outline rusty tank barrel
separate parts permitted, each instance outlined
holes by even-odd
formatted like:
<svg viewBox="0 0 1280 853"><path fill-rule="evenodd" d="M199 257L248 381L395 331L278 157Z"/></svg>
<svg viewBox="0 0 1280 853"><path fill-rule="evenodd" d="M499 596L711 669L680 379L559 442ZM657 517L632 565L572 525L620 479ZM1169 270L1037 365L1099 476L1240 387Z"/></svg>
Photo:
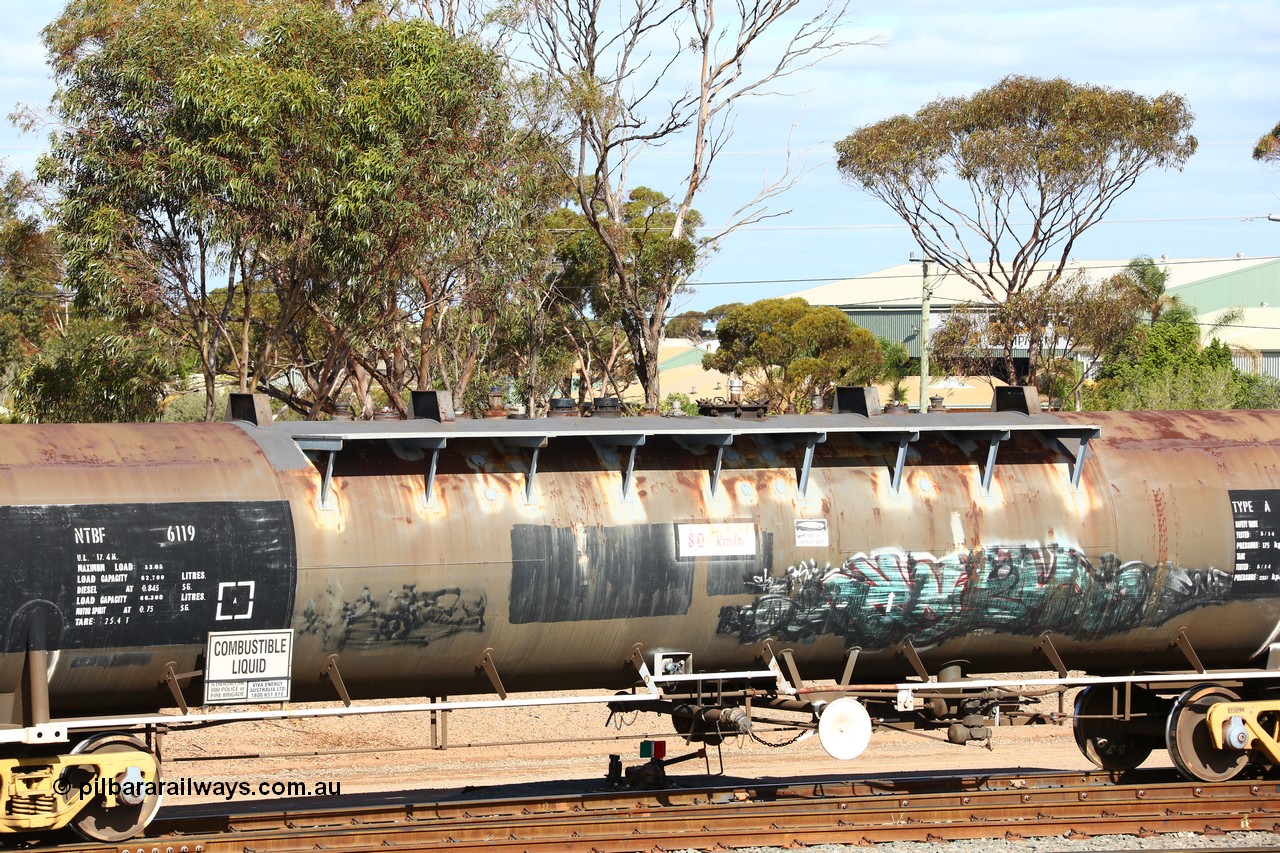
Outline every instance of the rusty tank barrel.
<svg viewBox="0 0 1280 853"><path fill-rule="evenodd" d="M1242 665L1269 651L1280 623L1280 414L1267 412L1041 414L1038 410L882 416L838 407L822 416L400 420L364 422L1 426L0 556L6 581L0 604L9 639L0 660L0 694L20 695L34 612L45 624L51 714L140 710L173 703L161 673L202 671L208 633L292 630L292 699L336 699L339 684L353 699L487 692L496 674L506 689L626 688L635 682L630 649L687 654L699 671L749 669L766 641L788 646L803 677L840 679L849 649L860 648L854 678L861 683L938 672L960 660L971 673L1053 669L1052 652L1069 668L1109 674L1185 665L1187 647L1207 666Z"/></svg>

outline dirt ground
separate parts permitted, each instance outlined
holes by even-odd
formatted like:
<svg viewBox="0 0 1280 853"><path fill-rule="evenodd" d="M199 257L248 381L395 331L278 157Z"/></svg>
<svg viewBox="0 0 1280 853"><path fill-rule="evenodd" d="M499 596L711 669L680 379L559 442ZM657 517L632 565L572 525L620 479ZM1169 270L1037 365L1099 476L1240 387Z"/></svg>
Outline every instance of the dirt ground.
<svg viewBox="0 0 1280 853"><path fill-rule="evenodd" d="M504 796L503 789L523 783L569 780L599 780L603 789L611 752L620 755L625 766L639 765L640 736L666 740L668 759L696 750L671 731L670 721L652 714L632 713L609 720L609 712L601 704L485 709L449 713L446 750L430 749L431 733L428 714L367 714L357 717L252 722L172 733L164 739L165 778L249 783L254 790L263 782L340 782L342 794L431 788L446 796L475 791L477 796ZM943 731L922 733L876 730L865 753L849 762L828 757L815 735L779 749L742 736L726 742L721 751L725 775L737 779L794 778L950 770L1041 769L1084 770L1092 767L1077 749L1069 725L1000 727L990 744L949 745ZM679 785L714 784L705 761L697 759L669 766L668 772ZM165 797L167 805L219 800L216 796ZM795 734L759 729L760 739L779 744ZM1166 753L1157 750L1144 766L1170 766ZM719 770L719 757L709 748L711 773ZM270 795L254 795L248 799L270 799Z"/></svg>

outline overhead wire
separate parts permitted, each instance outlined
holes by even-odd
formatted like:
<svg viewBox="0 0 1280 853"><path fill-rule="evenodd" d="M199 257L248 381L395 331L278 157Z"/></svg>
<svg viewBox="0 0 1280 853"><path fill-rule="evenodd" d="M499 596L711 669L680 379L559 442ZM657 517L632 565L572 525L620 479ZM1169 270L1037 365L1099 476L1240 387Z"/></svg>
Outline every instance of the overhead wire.
<svg viewBox="0 0 1280 853"><path fill-rule="evenodd" d="M733 229L734 233L742 231L769 231L788 232L811 231L850 231L904 229L908 227L905 222L891 223L869 223L829 225L812 224L796 225L743 225ZM1268 219L1269 214L1242 214L1234 215L1179 217L1148 217L1110 218L1101 223L1106 225L1215 222L1246 222ZM584 233L592 230L588 225L574 227L564 227L548 229L549 233L562 234ZM648 226L634 226L625 230L635 233L658 230ZM1030 225L1032 222L1015 222L1010 225Z"/></svg>
<svg viewBox="0 0 1280 853"><path fill-rule="evenodd" d="M905 273L879 274L873 273L864 275L847 275L781 279L766 279L705 281L686 282L691 287L733 285L750 285L828 282L899 280L908 279L920 280L920 273ZM1245 258L1229 257L1172 260L1152 259L1158 266L1182 266L1198 264L1222 263L1232 261L1247 261L1262 262L1280 260L1280 256L1254 256ZM1094 262L1072 265L1072 270L1122 269L1127 260L1117 266L1117 262Z"/></svg>
<svg viewBox="0 0 1280 853"><path fill-rule="evenodd" d="M747 286L881 281L894 280L918 280L920 276L913 272L877 274L792 278L750 279L684 282L684 286L690 288L717 286ZM1159 266L1182 266L1216 264L1234 261L1267 262L1280 260L1280 255L1241 258L1235 257L1152 260ZM75 295L61 291L56 292L0 289L0 298L18 296L34 299L43 299L71 302ZM1194 321L1195 325L1211 328L1262 330L1280 330L1280 326ZM915 308L907 296L849 303L853 305L873 307L877 306L900 305L904 308ZM1072 265L1071 270L1095 271L1102 269L1124 269L1118 261L1106 262L1090 262ZM0 306L0 310L15 313L35 312L41 310L21 307L7 308ZM608 285L587 283L575 285L575 289L599 289Z"/></svg>

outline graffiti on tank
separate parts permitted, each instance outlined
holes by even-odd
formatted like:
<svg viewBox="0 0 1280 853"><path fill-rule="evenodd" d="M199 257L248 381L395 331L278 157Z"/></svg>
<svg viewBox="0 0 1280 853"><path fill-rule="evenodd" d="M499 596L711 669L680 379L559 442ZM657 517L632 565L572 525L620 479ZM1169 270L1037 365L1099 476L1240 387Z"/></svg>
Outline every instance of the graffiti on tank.
<svg viewBox="0 0 1280 853"><path fill-rule="evenodd" d="M482 633L485 626L486 595L482 592L466 591L459 588L419 589L416 584L406 584L398 591L389 589L386 594L375 597L368 587L364 587L354 601L345 601L332 589L328 590L331 604L328 613L320 613L314 600L309 601L302 614L301 632L320 635L326 648L341 650L351 645L400 644L424 647L435 641L461 633Z"/></svg>
<svg viewBox="0 0 1280 853"><path fill-rule="evenodd" d="M807 561L788 567L782 576L761 575L747 579L744 590L757 596L751 604L721 608L717 633L737 636L744 645L770 637L802 642L826 635L841 636L849 647L883 648L910 639L917 645L930 645L978 630L1030 635L1049 631L1082 640L1096 639L1147 624L1159 624L1190 608L1225 599L1230 591L1231 575L1215 569L1191 570L1172 566L1159 571L1140 561L1123 562L1108 553L1092 564L1079 550L1053 545L996 547L937 556L888 548L854 555L838 566Z"/></svg>

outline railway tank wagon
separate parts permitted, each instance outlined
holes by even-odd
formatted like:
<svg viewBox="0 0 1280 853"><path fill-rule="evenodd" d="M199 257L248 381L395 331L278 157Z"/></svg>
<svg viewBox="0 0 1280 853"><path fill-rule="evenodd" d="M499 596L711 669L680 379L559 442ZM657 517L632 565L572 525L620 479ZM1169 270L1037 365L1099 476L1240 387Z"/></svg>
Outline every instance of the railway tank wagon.
<svg viewBox="0 0 1280 853"><path fill-rule="evenodd" d="M0 623L7 631L0 661L0 829L18 833L69 825L88 837L121 840L144 828L158 804L157 728L295 714L237 702L334 700L333 713L358 713L351 699L471 694L582 688L632 692L598 699L670 714L682 734L709 742L751 725L751 708L801 712L836 756L857 755L877 722L945 728L957 743L1019 716L1018 693L984 673L1054 671L1044 689L1085 686L1071 716L1082 753L1104 769L1127 770L1161 747L1193 778L1228 779L1251 762L1275 764L1276 670L1280 663L1280 414L1251 412L1045 414L1023 388L983 413L879 416L863 392L841 394L843 413L758 419L733 406L722 417L451 420L432 394L415 395L416 420L271 424L250 399L232 424L0 426ZM137 783L118 792L83 794L95 778Z"/></svg>

